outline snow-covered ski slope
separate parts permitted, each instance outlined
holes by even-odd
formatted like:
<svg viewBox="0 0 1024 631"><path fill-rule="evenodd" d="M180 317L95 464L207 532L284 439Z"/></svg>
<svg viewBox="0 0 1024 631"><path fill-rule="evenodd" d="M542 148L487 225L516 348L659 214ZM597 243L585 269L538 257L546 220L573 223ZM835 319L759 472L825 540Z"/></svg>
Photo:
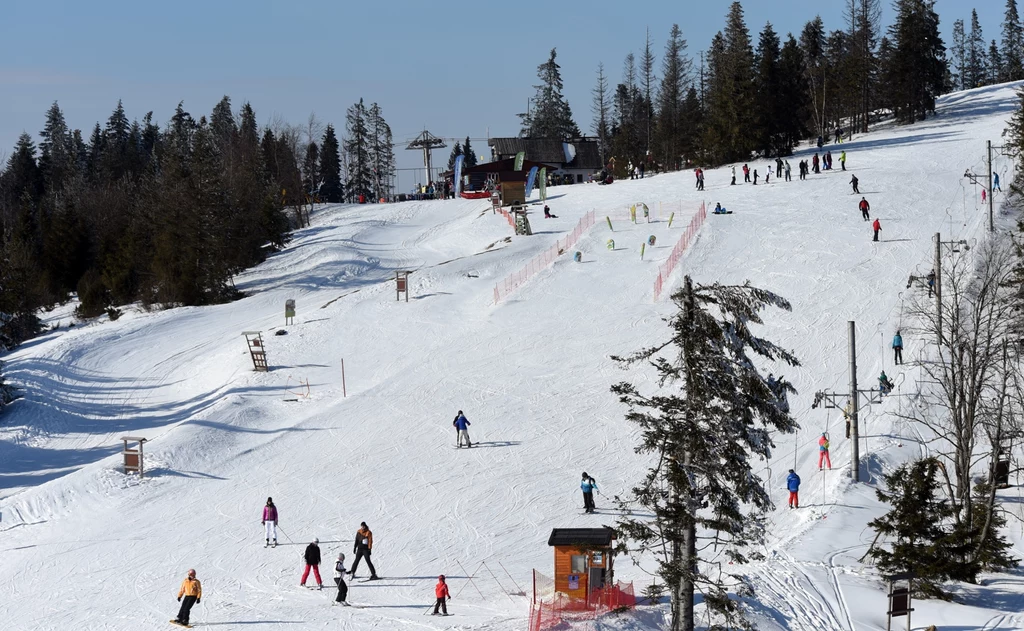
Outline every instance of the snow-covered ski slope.
<svg viewBox="0 0 1024 631"><path fill-rule="evenodd" d="M614 514L582 515L578 479L585 469L599 481L598 509L639 479L645 462L632 452L636 437L608 386L622 379L651 379L645 370L621 371L608 358L664 339L671 302L651 300L656 272L701 201L721 202L735 214L709 218L668 286L677 287L684 271L698 282L754 283L788 297L794 312L769 312L764 334L797 352L803 366L783 373L801 393L790 401L803 429L782 439L766 472L778 509L771 517L766 562L728 569L748 575L759 593L754 612L761 629L884 629L885 599L875 573L858 562L871 538L864 525L880 512L871 485L848 483L849 449L836 411L809 410L815 390L846 388L846 321L857 321L860 379L870 384L884 366L907 390L917 375L892 368L887 345L900 322L908 274L930 270L933 233L967 241L983 238L985 216L979 189L962 177L966 168L982 174L985 140L998 138L1015 103L1011 84L941 98L938 116L909 127L885 127L834 149L835 171L797 181L797 161L811 155L805 148L789 159L795 181L763 183L767 160L749 164L762 175L761 184L729 186L729 167L706 171L707 191L695 192L691 173L549 189L554 220L533 214L534 237L517 237L484 200L323 207L285 250L235 281L250 296L233 304L147 313L131 308L121 319L60 328L4 356L10 378L27 392L0 420L0 615L5 629L159 629L176 613L176 590L189 567L196 568L205 592L191 619L198 624L240 629L524 629L529 598L504 593L480 563L486 561L508 591L516 591L499 564L529 593L532 567L551 575L550 528L614 524ZM935 623L942 629L1024 629L1024 580L1004 575L964 596L971 605L918 602L914 627ZM888 415L902 400L896 396L866 413L861 467L872 482L888 467L920 452L909 428ZM599 221L579 242L582 264L567 253L499 305L493 302L493 285L570 230L592 208ZM383 581L351 584L348 600L360 608L333 607L332 561L340 551L349 557L360 520L374 530L374 562ZM147 478L142 482L119 473L120 435L146 436ZM302 550L316 536L322 541L324 593L299 588ZM267 496L273 496L281 514L280 547L264 550L260 514ZM848 183L853 172L882 225L882 241L873 244ZM424 616L438 573L449 576L451 618ZM271 372L253 373L242 331L263 331ZM800 511L785 509L784 476L794 464L804 480ZM460 408L470 419L473 450L456 450L451 420ZM834 472L817 473L816 439L830 430ZM394 271L413 270L409 303L395 301ZM646 613L602 628L656 629L658 614ZM634 226L625 220L629 203L647 202L655 221ZM617 578L646 585L647 575L620 557ZM295 325L283 326L287 298L299 303ZM904 335L908 362L920 351L919 339ZM1008 184L1010 163L1000 157L995 169ZM639 246L651 234L658 240L641 261ZM1024 555L1020 526L1013 526L1018 555ZM838 170L840 149L848 151L847 173Z"/></svg>

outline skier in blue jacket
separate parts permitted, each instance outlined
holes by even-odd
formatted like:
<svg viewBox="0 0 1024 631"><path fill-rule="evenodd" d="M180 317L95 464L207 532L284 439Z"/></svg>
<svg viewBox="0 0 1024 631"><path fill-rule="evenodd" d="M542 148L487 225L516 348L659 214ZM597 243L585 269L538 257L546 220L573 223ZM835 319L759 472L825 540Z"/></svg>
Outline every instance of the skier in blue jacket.
<svg viewBox="0 0 1024 631"><path fill-rule="evenodd" d="M460 409L453 421L453 425L457 430L457 448L461 448L463 441L465 441L467 448L471 448L470 438L468 432L468 426L471 424Z"/></svg>
<svg viewBox="0 0 1024 631"><path fill-rule="evenodd" d="M787 478L787 488L789 492L789 508L799 508L799 502L798 495L799 487L801 482L800 478L793 469L790 469Z"/></svg>
<svg viewBox="0 0 1024 631"><path fill-rule="evenodd" d="M593 491L597 489L596 481L585 472L582 473L581 489L583 493L585 513L594 513L596 508L593 497Z"/></svg>
<svg viewBox="0 0 1024 631"><path fill-rule="evenodd" d="M896 365L902 364L902 357L903 341L899 330L898 329L893 339L892 346L894 353L894 361Z"/></svg>

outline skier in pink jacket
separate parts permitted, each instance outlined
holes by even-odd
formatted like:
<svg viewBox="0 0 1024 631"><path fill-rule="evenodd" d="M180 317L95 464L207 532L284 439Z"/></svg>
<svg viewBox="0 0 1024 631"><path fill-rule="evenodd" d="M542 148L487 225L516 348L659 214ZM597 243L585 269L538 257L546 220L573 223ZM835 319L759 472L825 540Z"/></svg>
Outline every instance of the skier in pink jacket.
<svg viewBox="0 0 1024 631"><path fill-rule="evenodd" d="M274 547L277 546L276 530L278 522L278 511L271 497L268 497L267 502L263 510L262 518L262 522L265 527L266 540L265 547L269 546L272 538Z"/></svg>

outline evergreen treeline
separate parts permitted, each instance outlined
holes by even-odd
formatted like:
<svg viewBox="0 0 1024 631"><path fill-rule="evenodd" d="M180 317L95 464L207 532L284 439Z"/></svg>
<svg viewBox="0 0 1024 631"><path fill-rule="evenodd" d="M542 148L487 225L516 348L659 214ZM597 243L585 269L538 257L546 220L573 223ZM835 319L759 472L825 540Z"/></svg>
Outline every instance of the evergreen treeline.
<svg viewBox="0 0 1024 631"><path fill-rule="evenodd" d="M895 21L883 30L880 0L847 0L842 24L829 31L820 16L808 21L798 34L780 35L769 22L754 37L748 29L740 1L731 3L723 27L696 61L688 53L686 40L678 25L671 26L659 63L648 34L639 58L630 52L624 61L621 80L614 85L603 63L598 65L592 103L593 121L590 131L598 139L605 162L614 157L619 176L627 164L645 162L649 169L682 169L689 164L717 164L790 154L800 140L821 136L827 143L837 131L865 133L872 122L888 115L909 124L934 113L936 97L945 92L1024 78L1024 33L1015 0L1007 0L1000 41L986 42L975 11L971 11L970 32L965 31L963 19L954 23L953 45L948 53L940 35L935 0L894 0ZM562 92L562 81L553 49L547 62L537 68L540 80L530 112L521 116L523 136L570 138L580 135Z"/></svg>
<svg viewBox="0 0 1024 631"><path fill-rule="evenodd" d="M57 102L48 109L38 145L24 132L0 172L0 348L12 346L38 331L37 308L65 301L71 292L79 294L79 316L119 315L114 306L140 301L146 304L198 305L222 302L238 296L231 278L285 243L290 229L308 223L308 205L315 201L339 202L366 194L371 201L389 196L394 167L391 133L377 105L365 111L361 102L349 110L348 139L340 141L332 124L322 130L313 116L307 129L282 124L260 130L253 108L247 102L235 113L226 95L208 116L194 117L179 104L167 125L161 129L150 114L130 122L120 101L104 125L97 123L87 138L68 126ZM353 111L362 122L353 125Z"/></svg>

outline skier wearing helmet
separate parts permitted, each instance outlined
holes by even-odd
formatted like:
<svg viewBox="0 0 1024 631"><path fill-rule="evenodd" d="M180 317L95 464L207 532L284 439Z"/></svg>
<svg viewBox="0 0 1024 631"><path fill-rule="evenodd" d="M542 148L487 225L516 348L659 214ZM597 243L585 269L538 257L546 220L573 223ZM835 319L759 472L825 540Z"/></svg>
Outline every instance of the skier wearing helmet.
<svg viewBox="0 0 1024 631"><path fill-rule="evenodd" d="M447 616L446 600L450 600L451 597L446 583L444 574L438 577L438 582L435 587L435 591L436 601L432 615L439 615L439 608L442 615Z"/></svg>

